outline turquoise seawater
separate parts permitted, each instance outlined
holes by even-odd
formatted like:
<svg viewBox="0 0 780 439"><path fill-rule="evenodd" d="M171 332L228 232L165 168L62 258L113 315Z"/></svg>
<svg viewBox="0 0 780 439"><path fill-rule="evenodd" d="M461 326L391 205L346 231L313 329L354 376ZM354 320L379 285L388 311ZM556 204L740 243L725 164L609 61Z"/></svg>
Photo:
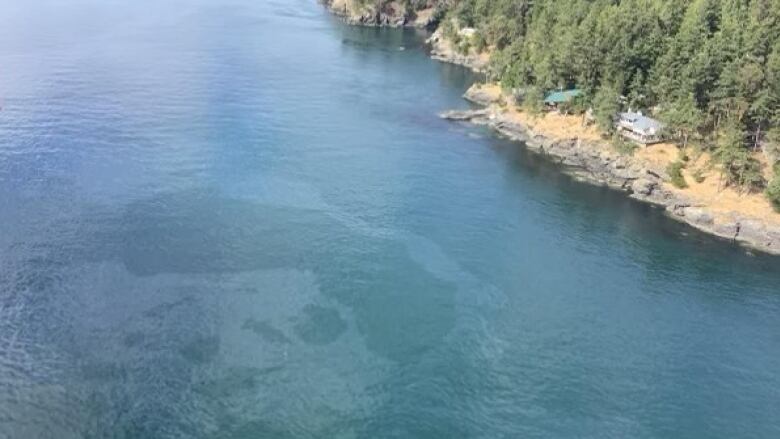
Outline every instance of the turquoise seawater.
<svg viewBox="0 0 780 439"><path fill-rule="evenodd" d="M574 182L553 165L484 130L438 120L440 110L468 107L460 96L475 78L461 68L432 62L425 54L422 32L351 28L330 17L314 0L3 0L0 5L0 438L778 438L780 429L780 258L752 254L666 219L661 212L606 189Z"/></svg>

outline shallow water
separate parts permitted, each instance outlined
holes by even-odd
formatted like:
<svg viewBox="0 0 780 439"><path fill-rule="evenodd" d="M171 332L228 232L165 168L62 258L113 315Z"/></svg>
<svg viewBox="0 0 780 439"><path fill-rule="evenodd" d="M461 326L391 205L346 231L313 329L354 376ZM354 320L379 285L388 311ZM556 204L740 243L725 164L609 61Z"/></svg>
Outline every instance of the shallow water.
<svg viewBox="0 0 780 439"><path fill-rule="evenodd" d="M483 130L440 121L437 111L466 106L460 96L473 79L465 70L428 60L421 45L425 36L413 31L348 28L331 18L312 0L21 1L0 3L0 385L0 438L518 438L780 438L780 258L755 255L668 220L658 211L614 192L574 182L552 165Z"/></svg>

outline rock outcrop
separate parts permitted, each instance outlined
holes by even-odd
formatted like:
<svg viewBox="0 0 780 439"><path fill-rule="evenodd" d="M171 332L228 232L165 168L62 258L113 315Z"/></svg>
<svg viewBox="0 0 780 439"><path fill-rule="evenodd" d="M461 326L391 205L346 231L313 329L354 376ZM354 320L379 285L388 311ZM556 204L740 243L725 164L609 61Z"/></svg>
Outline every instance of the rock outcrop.
<svg viewBox="0 0 780 439"><path fill-rule="evenodd" d="M486 54L477 54L472 51L465 54L458 51L449 40L445 38L441 28L438 28L427 41L431 49L430 57L435 60L463 66L468 68L475 72L480 73L486 72L489 62L489 56Z"/></svg>
<svg viewBox="0 0 780 439"><path fill-rule="evenodd" d="M441 118L487 126L510 139L522 142L530 150L548 157L561 165L563 171L581 180L610 187L625 192L632 198L662 207L669 216L703 231L767 253L780 254L780 228L755 218L745 217L736 212L726 214L710 211L706 206L696 205L679 193L668 188L666 183L669 179L665 169L656 169L653 165L636 160L630 156L622 155L603 142L582 141L577 139L552 139L535 133L532 129L509 118L495 103L497 98L493 95L482 93L477 89L471 89L465 96L468 100L488 107L475 110L453 111L442 113Z"/></svg>
<svg viewBox="0 0 780 439"><path fill-rule="evenodd" d="M361 2L357 0L320 0L333 14L339 16L348 24L366 26L402 27L404 26L429 29L433 29L438 24L437 7L438 2L434 0L429 0L423 9L413 9L406 6L407 2L399 1L375 2ZM431 49L430 56L435 60L464 66L476 72L486 72L490 55L476 53L472 50L465 54L458 51L451 41L444 37L442 30L438 27L427 41Z"/></svg>
<svg viewBox="0 0 780 439"><path fill-rule="evenodd" d="M433 7L416 11L405 6L405 2L399 1L377 2L369 2L363 3L356 0L321 0L335 14L343 19L348 23L356 25L397 27L408 26L427 28L435 24L435 17Z"/></svg>

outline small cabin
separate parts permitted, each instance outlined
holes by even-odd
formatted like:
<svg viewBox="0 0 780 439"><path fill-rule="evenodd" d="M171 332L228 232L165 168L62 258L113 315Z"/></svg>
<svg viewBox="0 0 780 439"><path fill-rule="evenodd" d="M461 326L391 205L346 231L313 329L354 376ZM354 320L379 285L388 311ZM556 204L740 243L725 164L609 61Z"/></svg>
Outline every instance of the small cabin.
<svg viewBox="0 0 780 439"><path fill-rule="evenodd" d="M622 136L639 143L646 145L660 142L664 140L662 135L664 128L664 124L639 112L629 112L620 113L616 125L617 130Z"/></svg>
<svg viewBox="0 0 780 439"><path fill-rule="evenodd" d="M548 93L544 100L544 105L547 110L560 110L563 105L571 103L574 99L582 95L582 91L578 89L570 89L572 90L559 91Z"/></svg>

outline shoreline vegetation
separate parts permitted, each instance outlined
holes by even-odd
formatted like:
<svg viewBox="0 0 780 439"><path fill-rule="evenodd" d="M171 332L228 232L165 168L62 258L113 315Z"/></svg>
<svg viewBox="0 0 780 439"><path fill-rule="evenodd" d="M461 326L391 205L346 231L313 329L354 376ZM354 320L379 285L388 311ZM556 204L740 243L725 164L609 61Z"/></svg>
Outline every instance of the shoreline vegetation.
<svg viewBox="0 0 780 439"><path fill-rule="evenodd" d="M604 185L625 192L632 198L662 207L671 218L684 222L700 230L760 251L780 255L780 216L762 193L746 194L733 187L723 187L717 166L713 166L709 154L688 146L684 151L672 143L660 143L644 147L637 147L628 152L605 140L597 126L582 124L582 117L551 112L535 115L512 103L497 84L474 84L465 95L466 99L483 107L475 110L455 110L442 113L441 118L487 126L504 136L524 143L529 150L547 156L562 165L565 172L580 180L599 185ZM686 166L680 170L687 183L686 187L675 187L670 170L684 159Z"/></svg>
<svg viewBox="0 0 780 439"><path fill-rule="evenodd" d="M531 3L523 0L458 0L438 1L324 0L327 7L350 24L421 27L433 31L428 41L433 59L465 66L486 76L485 83L473 85L464 97L482 108L464 111L448 111L440 115L447 119L487 126L509 138L524 142L529 149L561 163L565 171L578 179L624 191L632 198L663 207L669 216L703 231L763 252L780 255L780 22L780 0L755 0L750 7L726 0L625 0L635 11L638 3L655 8L654 15L674 12L660 7L676 4L675 29L676 36L686 32L708 34L665 39L666 52L646 47L647 29L639 29L633 44L655 53L630 75L626 66L615 67L617 73L602 66L594 67L601 83L595 87L551 59L539 58L523 45L533 44L535 24L530 11ZM641 109L661 119L667 127L666 141L645 146L620 138L614 131L615 115L629 109ZM717 60L726 66L694 71L698 47L728 37L751 49L729 47L733 51L750 53ZM545 1L536 1L542 21L557 8L579 14L579 24L563 18L570 27L584 26L594 11L576 10L580 0L563 0L545 8ZM542 102L547 92L582 87L584 96L555 111L544 111ZM588 42L554 35L558 22L548 25L546 45L577 46ZM758 35L724 35L732 12L748 23L739 29L751 29ZM621 19L619 4L598 14L613 14L612 21ZM682 48L677 40L696 40L697 48ZM661 71L659 65L674 57L681 58ZM690 75L705 75L711 84L705 84ZM658 91L656 82L675 92ZM546 66L535 71L524 63ZM590 62L600 62L593 54ZM558 47L558 53L570 49ZM515 21L511 14L521 14Z"/></svg>

